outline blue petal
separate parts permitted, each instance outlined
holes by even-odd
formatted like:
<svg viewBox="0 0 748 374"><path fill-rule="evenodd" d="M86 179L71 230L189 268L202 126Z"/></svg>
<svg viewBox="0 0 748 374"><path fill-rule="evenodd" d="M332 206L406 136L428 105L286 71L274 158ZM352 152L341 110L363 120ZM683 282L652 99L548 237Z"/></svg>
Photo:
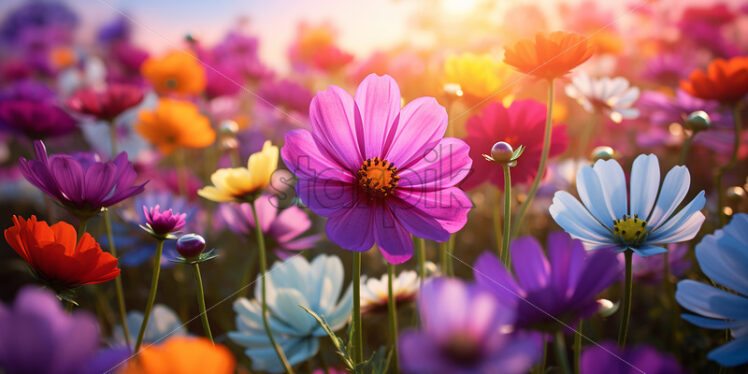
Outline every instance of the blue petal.
<svg viewBox="0 0 748 374"><path fill-rule="evenodd" d="M612 210L608 209L600 180L597 173L589 166L585 166L578 173L576 179L578 195L586 207L599 222L609 228L617 218Z"/></svg>
<svg viewBox="0 0 748 374"><path fill-rule="evenodd" d="M717 362L723 366L730 367L748 363L748 336L746 336L721 346L718 348L711 351L706 357Z"/></svg>
<svg viewBox="0 0 748 374"><path fill-rule="evenodd" d="M549 211L554 220L569 234L584 241L596 244L613 244L611 238L611 234L605 227L592 217L582 204L567 192L563 191L557 191L554 196L552 205L549 207Z"/></svg>
<svg viewBox="0 0 748 374"><path fill-rule="evenodd" d="M667 249L657 246L647 245L642 247L636 248L631 247L632 250L637 254L642 257L646 257L667 252Z"/></svg>
<svg viewBox="0 0 748 374"><path fill-rule="evenodd" d="M705 217L700 211L703 207L706 201L702 190L690 203L664 224L650 233L647 241L651 243L672 243L684 241L692 239L698 232Z"/></svg>
<svg viewBox="0 0 748 374"><path fill-rule="evenodd" d="M674 166L667 174L663 182L662 188L660 190L660 195L655 206L647 220L649 227L655 229L662 225L673 213L685 197L690 186L690 175L688 169L683 166Z"/></svg>
<svg viewBox="0 0 748 374"><path fill-rule="evenodd" d="M742 297L693 280L683 280L678 283L675 298L683 307L707 317L725 319L731 319L735 320L748 319L748 298Z"/></svg>
<svg viewBox="0 0 748 374"><path fill-rule="evenodd" d="M636 214L642 219L646 220L656 200L660 181L660 171L657 157L653 154L647 155L642 154L635 159L632 167L630 183L631 187L630 200L630 215Z"/></svg>
<svg viewBox="0 0 748 374"><path fill-rule="evenodd" d="M736 321L716 319L707 318L695 315L689 314L682 314L681 317L687 321L693 324L703 328L712 329L716 329L721 330L734 328L739 326L746 325L746 321Z"/></svg>
<svg viewBox="0 0 748 374"><path fill-rule="evenodd" d="M613 212L613 215L620 218L627 213L627 191L625 175L623 170L618 162L614 160L598 160L593 167L594 171L597 173L600 180L608 209Z"/></svg>
<svg viewBox="0 0 748 374"><path fill-rule="evenodd" d="M736 291L744 295L748 295L748 252L748 247L740 246L738 243L734 246L729 242L733 242L732 238L724 235L720 239L716 239L716 235L708 235L697 245L695 250L696 256L702 270L708 277L716 282Z"/></svg>

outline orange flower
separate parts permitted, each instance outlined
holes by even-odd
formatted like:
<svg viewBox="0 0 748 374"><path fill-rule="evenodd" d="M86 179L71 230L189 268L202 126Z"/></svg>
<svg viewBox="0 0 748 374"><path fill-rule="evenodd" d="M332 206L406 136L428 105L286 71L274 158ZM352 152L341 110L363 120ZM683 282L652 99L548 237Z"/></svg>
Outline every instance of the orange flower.
<svg viewBox="0 0 748 374"><path fill-rule="evenodd" d="M173 51L160 58L154 57L148 58L143 64L141 68L141 72L151 83L158 94L162 95L171 93L187 95L196 95L201 93L205 89L206 83L205 71L202 65L195 57L184 51Z"/></svg>
<svg viewBox="0 0 748 374"><path fill-rule="evenodd" d="M682 80L680 85L683 90L695 97L706 100L717 100L724 103L732 103L741 100L748 92L748 57L735 57L729 60L717 59L711 62L708 67L706 72L698 69L693 71L690 75L688 80Z"/></svg>
<svg viewBox="0 0 748 374"><path fill-rule="evenodd" d="M135 127L139 133L157 147L164 154L171 154L177 147L196 148L201 148L209 146L215 141L216 135L208 118L200 114L197 107L190 102L164 98L159 100L158 107L152 111L140 111L139 120Z"/></svg>
<svg viewBox="0 0 748 374"><path fill-rule="evenodd" d="M84 233L76 244L77 232L70 224L63 222L56 223L50 227L46 222L40 221L34 216L27 220L17 216L13 216L14 226L5 230L4 235L7 242L31 267L36 275L53 289L57 291L61 291L83 285L106 282L117 277L121 270L117 268L118 260L108 253L102 251L98 243L88 233Z"/></svg>
<svg viewBox="0 0 748 374"><path fill-rule="evenodd" d="M514 67L521 72L550 80L564 75L587 60L592 56L592 46L582 35L560 31L556 31L548 35L541 33L536 34L535 41L527 39L520 40L512 47L505 49L505 63Z"/></svg>
<svg viewBox="0 0 748 374"><path fill-rule="evenodd" d="M127 367L122 374L201 374L205 373L220 374L227 374L234 373L235 361L229 350L221 345L213 345L209 340L204 338L172 337L163 344L156 346L148 346L139 353L137 357Z"/></svg>

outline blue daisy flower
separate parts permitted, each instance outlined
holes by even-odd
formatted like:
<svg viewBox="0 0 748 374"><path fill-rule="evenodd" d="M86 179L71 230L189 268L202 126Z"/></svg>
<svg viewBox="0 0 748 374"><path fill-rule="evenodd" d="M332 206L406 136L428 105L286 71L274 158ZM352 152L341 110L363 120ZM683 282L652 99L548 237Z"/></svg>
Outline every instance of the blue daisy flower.
<svg viewBox="0 0 748 374"><path fill-rule="evenodd" d="M705 218L700 211L706 202L703 191L676 213L677 209L687 194L690 186L690 175L686 166L675 166L666 175L661 186L659 160L654 154L642 155L637 156L632 166L629 191L622 167L614 160L599 160L592 166L585 166L576 174L577 189L581 202L565 191L556 192L549 210L554 220L567 232L584 243L587 250L607 247L620 251L629 249L643 257L666 252L666 244L691 240L698 232Z"/></svg>
<svg viewBox="0 0 748 374"><path fill-rule="evenodd" d="M735 291L731 292L691 280L683 280L678 283L675 299L685 308L702 316L683 314L684 319L700 327L711 329L730 329L734 340L711 351L707 357L723 366L735 366L748 363L748 214L741 213L734 216L729 224L712 234L705 237L696 247L695 252L702 271L714 282Z"/></svg>

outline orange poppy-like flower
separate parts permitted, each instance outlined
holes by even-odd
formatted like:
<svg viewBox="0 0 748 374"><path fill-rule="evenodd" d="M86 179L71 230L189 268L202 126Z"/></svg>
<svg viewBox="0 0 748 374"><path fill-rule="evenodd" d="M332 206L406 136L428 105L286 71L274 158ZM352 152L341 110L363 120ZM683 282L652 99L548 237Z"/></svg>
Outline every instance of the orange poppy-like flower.
<svg viewBox="0 0 748 374"><path fill-rule="evenodd" d="M561 31L557 31L549 34L537 33L534 41L527 39L520 40L511 47L507 47L505 53L505 63L514 67L521 72L550 80L564 75L590 58L593 53L593 47L583 35Z"/></svg>
<svg viewBox="0 0 748 374"><path fill-rule="evenodd" d="M68 223L60 222L50 226L45 221L40 221L34 216L27 220L17 216L13 216L14 225L4 231L5 238L8 243L30 266L38 278L43 281L54 290L61 291L83 285L105 282L115 278L120 274L120 270L117 266L118 260L109 253L104 252L92 236L85 232L78 241L75 228Z"/></svg>
<svg viewBox="0 0 748 374"><path fill-rule="evenodd" d="M234 373L236 364L234 358L228 349L222 345L214 345L207 339L175 336L169 339L164 344L148 346L139 353L128 365L122 374L201 374L205 373L220 374L227 374Z"/></svg>
<svg viewBox="0 0 748 374"><path fill-rule="evenodd" d="M167 53L164 57L150 57L142 64L141 69L143 76L149 80L156 92L160 95L169 94L196 95L201 93L206 88L206 76L205 71L202 65L195 57L184 51L175 51Z"/></svg>
<svg viewBox="0 0 748 374"><path fill-rule="evenodd" d="M687 80L681 80L680 87L685 91L692 96L706 100L717 100L724 103L731 103L736 102L743 98L748 92L748 57L734 57L729 60L719 59L714 60L709 64L706 72L698 69L693 71Z"/></svg>
<svg viewBox="0 0 748 374"><path fill-rule="evenodd" d="M138 122L135 126L136 130L163 153L167 155L172 153L178 147L192 148L202 148L210 145L216 140L216 134L208 118L200 114L197 107L192 102L163 98L159 102L157 108L152 111L140 111Z"/></svg>

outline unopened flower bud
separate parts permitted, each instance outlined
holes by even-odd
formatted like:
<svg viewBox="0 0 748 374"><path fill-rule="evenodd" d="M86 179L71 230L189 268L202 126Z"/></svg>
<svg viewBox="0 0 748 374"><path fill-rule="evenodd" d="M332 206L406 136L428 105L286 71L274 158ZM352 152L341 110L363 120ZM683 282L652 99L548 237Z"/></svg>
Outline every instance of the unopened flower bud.
<svg viewBox="0 0 748 374"><path fill-rule="evenodd" d="M593 161L602 160L609 160L615 158L615 153L614 149L608 146L601 146L594 148L590 156Z"/></svg>
<svg viewBox="0 0 748 374"><path fill-rule="evenodd" d="M604 317L608 317L616 312L618 308L618 304L611 301L607 299L598 299L597 302L599 306L598 313Z"/></svg>
<svg viewBox="0 0 748 374"><path fill-rule="evenodd" d="M236 121L230 120L225 120L220 123L220 129L221 133L225 136L235 136L239 129L239 127Z"/></svg>
<svg viewBox="0 0 748 374"><path fill-rule="evenodd" d="M685 122L685 127L693 131L698 131L707 130L711 126L711 122L710 117L707 112L701 111L696 111L689 114Z"/></svg>
<svg viewBox="0 0 748 374"><path fill-rule="evenodd" d="M202 253L206 246L206 242L202 236L195 234L188 234L181 237L177 240L176 247L178 253L183 257L188 259L198 257Z"/></svg>
<svg viewBox="0 0 748 374"><path fill-rule="evenodd" d="M492 147L491 152L491 156L496 163L502 164L509 163L512 159L514 151L511 145L505 142L501 141L496 143Z"/></svg>
<svg viewBox="0 0 748 374"><path fill-rule="evenodd" d="M454 98L458 97L462 97L464 94L463 90L462 90L460 85L455 83L448 83L444 85L443 89L445 93L449 96Z"/></svg>
<svg viewBox="0 0 748 374"><path fill-rule="evenodd" d="M738 186L734 186L729 188L728 187L726 195L729 200L738 201L744 198L746 194L745 190L742 187Z"/></svg>

